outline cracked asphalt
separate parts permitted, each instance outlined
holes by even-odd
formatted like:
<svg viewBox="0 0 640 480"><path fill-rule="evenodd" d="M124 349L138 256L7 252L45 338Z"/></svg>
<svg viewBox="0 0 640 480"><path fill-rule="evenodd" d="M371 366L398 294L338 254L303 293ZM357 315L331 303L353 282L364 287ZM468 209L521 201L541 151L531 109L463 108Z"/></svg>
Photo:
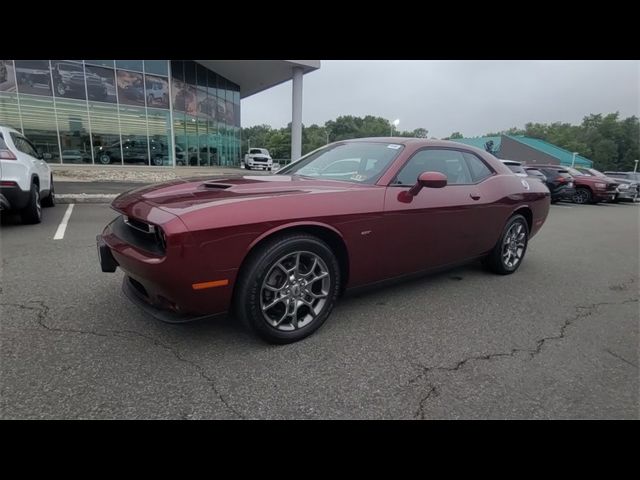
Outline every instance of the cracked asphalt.
<svg viewBox="0 0 640 480"><path fill-rule="evenodd" d="M502 277L487 273L475 264L341 300L324 327L304 341L285 346L269 346L242 329L233 318L173 326L148 318L125 298L120 289L122 275L99 272L94 238L115 214L107 205L76 205L63 240L52 239L66 206L44 210L44 223L29 227L5 215L0 228L0 395L2 419L44 418L299 419L640 419L639 386L639 205L553 206L543 230L531 241L524 263L515 275Z"/></svg>

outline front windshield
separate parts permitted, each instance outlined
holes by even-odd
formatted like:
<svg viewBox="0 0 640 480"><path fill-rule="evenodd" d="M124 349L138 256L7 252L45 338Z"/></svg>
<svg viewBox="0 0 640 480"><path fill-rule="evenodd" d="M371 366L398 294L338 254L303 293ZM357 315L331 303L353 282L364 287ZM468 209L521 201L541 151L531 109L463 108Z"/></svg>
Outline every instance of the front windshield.
<svg viewBox="0 0 640 480"><path fill-rule="evenodd" d="M277 175L297 175L328 180L335 180L371 184L375 183L386 169L403 149L402 145L398 144L365 142L355 142L351 143L340 143L328 146L313 152L279 171Z"/></svg>

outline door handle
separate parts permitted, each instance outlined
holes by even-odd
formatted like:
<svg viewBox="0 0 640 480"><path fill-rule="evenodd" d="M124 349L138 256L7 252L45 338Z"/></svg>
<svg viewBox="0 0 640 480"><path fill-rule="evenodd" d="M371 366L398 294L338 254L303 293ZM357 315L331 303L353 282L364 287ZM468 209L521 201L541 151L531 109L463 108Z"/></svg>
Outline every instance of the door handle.
<svg viewBox="0 0 640 480"><path fill-rule="evenodd" d="M479 200L481 197L479 193L475 192L474 193L470 193L470 197L474 200Z"/></svg>

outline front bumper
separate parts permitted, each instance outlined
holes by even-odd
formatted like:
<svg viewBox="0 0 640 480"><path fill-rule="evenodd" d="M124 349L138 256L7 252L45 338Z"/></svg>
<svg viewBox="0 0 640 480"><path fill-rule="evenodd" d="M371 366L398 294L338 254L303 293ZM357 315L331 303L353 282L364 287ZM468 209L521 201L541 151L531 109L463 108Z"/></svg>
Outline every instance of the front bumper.
<svg viewBox="0 0 640 480"><path fill-rule="evenodd" d="M259 163L250 163L252 164L247 164L248 168L251 169L255 169L268 170L272 168L272 165Z"/></svg>
<svg viewBox="0 0 640 480"><path fill-rule="evenodd" d="M237 269L221 269L197 248L194 248L184 236L171 242L167 247L166 252L152 251L148 248L144 248L126 235L123 229L122 220L118 217L106 227L101 235L96 238L101 269L106 272L114 272L117 266L132 280L144 300L153 310L166 311L173 316L189 320L173 320L184 321L226 313L230 307L234 281L237 274ZM196 288L193 284L226 279L228 284L205 289ZM153 315L165 321L162 315Z"/></svg>
<svg viewBox="0 0 640 480"><path fill-rule="evenodd" d="M593 192L593 200L596 201L601 201L605 202L610 201L614 201L616 198L618 194L616 191L597 191L597 190Z"/></svg>
<svg viewBox="0 0 640 480"><path fill-rule="evenodd" d="M168 323L185 323L199 320L217 318L225 315L225 313L199 316L193 315L181 314L171 310L160 308L152 304L143 287L129 276L125 276L123 280L122 287L123 292L128 299L147 314L156 319Z"/></svg>
<svg viewBox="0 0 640 480"><path fill-rule="evenodd" d="M627 189L625 190L619 190L616 199L618 200L637 201L639 193L636 189Z"/></svg>

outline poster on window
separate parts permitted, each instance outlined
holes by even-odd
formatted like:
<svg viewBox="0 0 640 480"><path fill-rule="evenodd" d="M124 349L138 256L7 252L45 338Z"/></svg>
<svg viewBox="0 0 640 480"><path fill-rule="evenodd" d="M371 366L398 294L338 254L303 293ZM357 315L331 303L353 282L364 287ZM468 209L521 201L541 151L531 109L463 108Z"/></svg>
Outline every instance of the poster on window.
<svg viewBox="0 0 640 480"><path fill-rule="evenodd" d="M5 92L16 92L15 77L15 72L13 62L12 60L0 60L0 91Z"/></svg>
<svg viewBox="0 0 640 480"><path fill-rule="evenodd" d="M119 102L123 104L138 106L145 106L144 87L142 74L138 73L120 70L117 70L117 85Z"/></svg>
<svg viewBox="0 0 640 480"><path fill-rule="evenodd" d="M174 78L172 80L173 109L177 111L184 112L185 110L185 84L181 81Z"/></svg>
<svg viewBox="0 0 640 480"><path fill-rule="evenodd" d="M16 60L15 65L18 93L49 96L52 96L51 83L51 77L48 60Z"/></svg>
<svg viewBox="0 0 640 480"><path fill-rule="evenodd" d="M197 112L197 103L196 88L191 85L187 85L185 95L185 110L187 114L196 116Z"/></svg>
<svg viewBox="0 0 640 480"><path fill-rule="evenodd" d="M77 62L54 60L51 63L51 69L53 84L54 95L57 97L77 99L82 100L86 99L84 72L83 64Z"/></svg>
<svg viewBox="0 0 640 480"><path fill-rule="evenodd" d="M169 109L169 87L167 79L163 77L150 75L146 75L145 80L147 103L148 107Z"/></svg>
<svg viewBox="0 0 640 480"><path fill-rule="evenodd" d="M116 103L117 98L116 93L115 78L114 69L86 65L85 68L87 91L88 96L90 100L111 103Z"/></svg>

